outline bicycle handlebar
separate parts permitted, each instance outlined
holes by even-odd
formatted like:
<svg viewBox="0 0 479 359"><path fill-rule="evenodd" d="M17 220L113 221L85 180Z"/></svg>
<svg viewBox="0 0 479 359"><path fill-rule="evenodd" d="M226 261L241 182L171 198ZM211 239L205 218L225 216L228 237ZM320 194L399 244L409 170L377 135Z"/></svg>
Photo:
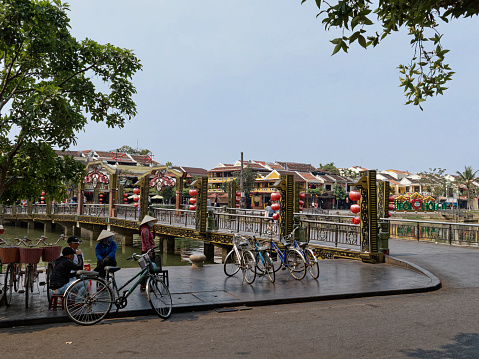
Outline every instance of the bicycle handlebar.
<svg viewBox="0 0 479 359"><path fill-rule="evenodd" d="M155 247L150 248L147 252L141 255L135 254L137 253L133 253L131 257L125 259L128 260L137 260L141 258L142 256L142 255L147 254L151 251L156 249L157 247L158 246L153 246Z"/></svg>

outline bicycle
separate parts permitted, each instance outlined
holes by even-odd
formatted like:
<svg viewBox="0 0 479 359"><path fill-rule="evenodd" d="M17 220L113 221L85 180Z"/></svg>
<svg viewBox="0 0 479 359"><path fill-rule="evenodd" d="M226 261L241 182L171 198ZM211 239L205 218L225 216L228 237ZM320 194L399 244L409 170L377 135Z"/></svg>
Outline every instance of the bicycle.
<svg viewBox="0 0 479 359"><path fill-rule="evenodd" d="M251 245L248 238L238 233L233 233L233 237L232 241L233 247L231 251L226 256L224 264L224 271L227 276L234 276L241 268L244 280L249 284L253 283L256 277L256 262L251 250L250 252Z"/></svg>
<svg viewBox="0 0 479 359"><path fill-rule="evenodd" d="M256 237L253 236L254 249L255 253L256 267L257 274L261 276L268 275L269 278L272 284L275 282L275 273L272 259L269 250L270 248L269 243L264 244L260 244Z"/></svg>
<svg viewBox="0 0 479 359"><path fill-rule="evenodd" d="M50 280L55 264L55 259L52 258L56 256L54 256L43 261L48 262L48 263L45 270L46 272L45 278L47 295L48 301L50 304L52 291L50 288ZM35 246L41 243L50 248L54 246L60 242L61 240L65 241L66 239L64 234L61 234L59 238L53 243L51 244L45 241L49 238L43 235L39 238L37 238L37 242ZM45 256L45 254L42 255Z"/></svg>
<svg viewBox="0 0 479 359"><path fill-rule="evenodd" d="M120 267L105 267L108 278L104 279L98 276L98 272L81 270L76 273L82 277L74 281L69 285L63 296L63 303L67 314L70 319L80 325L91 325L97 323L106 317L110 311L113 304L116 306L117 310L127 307L127 298L142 281L147 277L147 284L146 288L147 298L152 308L158 316L164 319L168 318L171 314L172 310L172 301L170 293L168 289L168 279L167 272L157 268L155 264L150 261L149 253L154 247L144 254L140 255L133 254L128 260L138 260L141 270L118 289L114 273L121 269ZM129 284L136 280L129 289L124 290ZM158 275L162 273L162 278ZM120 291L124 291L121 296Z"/></svg>
<svg viewBox="0 0 479 359"><path fill-rule="evenodd" d="M284 269L288 269L291 275L294 279L299 280L303 279L306 273L305 261L304 257L300 251L294 248L288 248L293 244L285 242L283 237L282 243L284 247L284 251L281 251L275 242L270 238L270 250L271 256L273 260L273 268L276 273L280 268Z"/></svg>
<svg viewBox="0 0 479 359"><path fill-rule="evenodd" d="M313 251L309 248L306 248L307 242L298 243L295 238L294 234L298 227L296 227L285 239L286 243L291 241L294 247L295 248L300 251L304 258L306 267L311 276L316 280L319 276L319 266L317 258Z"/></svg>

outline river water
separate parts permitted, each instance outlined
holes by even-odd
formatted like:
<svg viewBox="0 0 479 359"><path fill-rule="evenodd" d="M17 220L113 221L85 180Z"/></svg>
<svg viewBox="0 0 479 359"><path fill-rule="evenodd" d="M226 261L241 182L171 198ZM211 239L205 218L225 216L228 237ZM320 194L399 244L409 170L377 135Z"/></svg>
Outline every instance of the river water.
<svg viewBox="0 0 479 359"><path fill-rule="evenodd" d="M192 265L188 257L192 254L203 254L203 242L194 239L184 238L176 238L174 253L166 253L166 251L161 253L162 261L162 266L185 266ZM28 229L25 227L5 226L5 232L0 237L8 242L9 245L15 244L15 238L24 238L25 236L34 241L30 243L36 243L36 239L43 235L47 237L46 243L55 243L60 237L62 232L45 232L39 229ZM141 254L141 244L139 235L134 235L134 246L123 246L119 242L116 256L119 267L138 267L137 261L127 261L126 259L134 253ZM79 248L84 252L85 263L90 263L93 270L96 266L96 259L94 251L97 240L90 240L87 232L82 232L81 241ZM214 263L221 263L221 249L215 247L215 254ZM63 247L67 246L66 240L57 244ZM158 238L154 241L158 244ZM44 246L40 243L39 246Z"/></svg>

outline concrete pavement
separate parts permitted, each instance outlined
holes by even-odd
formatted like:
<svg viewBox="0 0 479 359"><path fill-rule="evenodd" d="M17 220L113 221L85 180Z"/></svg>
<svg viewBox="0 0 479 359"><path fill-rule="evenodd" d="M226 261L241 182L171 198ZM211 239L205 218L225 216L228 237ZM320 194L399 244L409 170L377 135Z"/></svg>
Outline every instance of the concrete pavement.
<svg viewBox="0 0 479 359"><path fill-rule="evenodd" d="M173 317L177 312L211 310L240 310L252 306L353 298L423 292L439 289L442 283L431 273L407 261L390 258L386 264L369 264L351 260L340 259L320 261L320 276L316 281L307 273L306 277L300 281L293 279L287 270L277 272L276 280L273 284L265 277L258 277L252 285L245 283L240 272L231 278L224 275L222 264L208 265L201 268L183 267L168 267L173 306ZM64 310L49 310L45 293L43 287L39 286L34 289L32 305L25 310L23 294L14 293L11 307L0 307L0 327L6 327L64 322L69 320ZM128 299L128 306L116 313L111 313L111 317L126 317L153 314L145 295L137 289ZM117 272L117 281L120 285L136 273L137 269L125 268Z"/></svg>

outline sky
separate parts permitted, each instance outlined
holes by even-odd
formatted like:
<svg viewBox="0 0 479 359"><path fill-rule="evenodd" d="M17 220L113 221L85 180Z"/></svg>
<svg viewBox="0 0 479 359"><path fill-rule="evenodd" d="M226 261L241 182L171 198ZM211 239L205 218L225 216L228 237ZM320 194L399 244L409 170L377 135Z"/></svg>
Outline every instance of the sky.
<svg viewBox="0 0 479 359"><path fill-rule="evenodd" d="M75 150L113 150L124 145L152 151L156 162L210 169L221 163L234 163L244 152L244 159L270 162L279 161L310 163L315 166L332 162L338 167L360 166L379 170L392 169L417 172L440 167L453 174L467 166L479 169L478 147L475 141L479 132L478 65L479 45L478 18L457 20L439 27L444 34L443 46L451 51L446 59L456 73L443 96L430 99L423 105L424 111L415 106L404 104L406 100L399 85L398 65L408 63L413 55L406 32L402 31L387 38L377 47L366 50L354 45L347 54L342 52L331 57L334 46L328 41L342 34L336 30L327 32L317 16L318 10L313 0L309 0L301 6L301 0L207 0L199 1L177 0L95 0L70 0L71 33L79 40L86 38L133 50L144 68L133 77L138 115L120 129L110 129L104 124L90 124L79 135Z"/></svg>

